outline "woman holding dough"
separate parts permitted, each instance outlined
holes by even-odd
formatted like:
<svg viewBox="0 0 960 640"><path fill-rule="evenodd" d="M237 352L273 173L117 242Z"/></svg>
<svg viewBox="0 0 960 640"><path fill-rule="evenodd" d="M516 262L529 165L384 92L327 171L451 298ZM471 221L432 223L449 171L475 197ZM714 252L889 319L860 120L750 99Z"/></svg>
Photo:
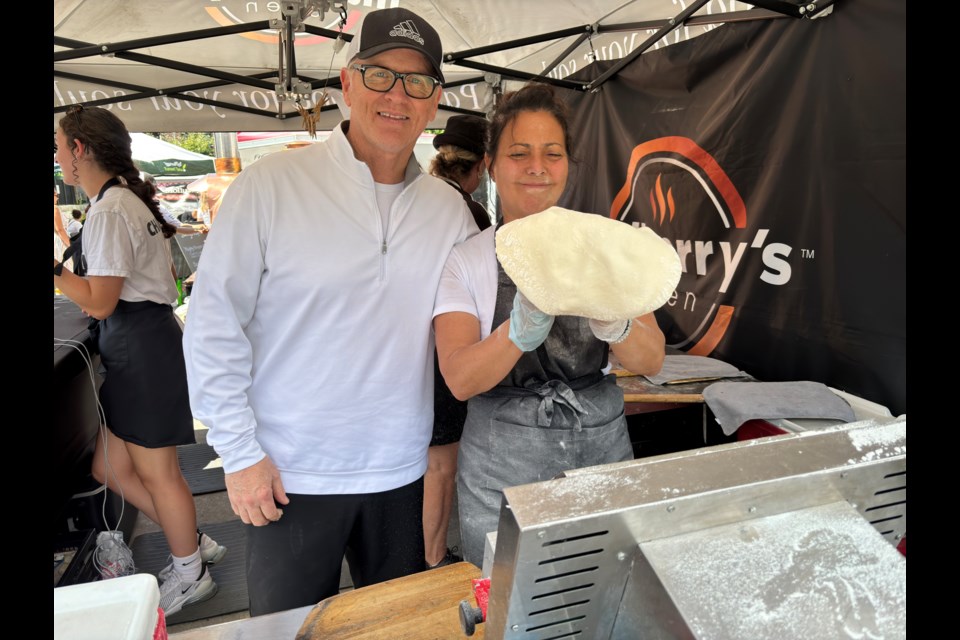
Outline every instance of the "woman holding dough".
<svg viewBox="0 0 960 640"><path fill-rule="evenodd" d="M611 348L624 367L638 374L658 373L664 359L664 337L651 313L635 318L602 322L574 316L552 316L537 309L519 292L496 258L494 226L454 248L445 266L434 309L434 323L440 367L449 388L458 399L468 399L468 414L459 449L458 497L461 534L465 560L481 565L486 532L497 530L503 488L550 479L565 470L632 459L632 449L624 416L623 395L612 376L602 374ZM532 84L505 97L490 124L486 161L490 177L496 182L505 225L556 205L566 184L571 150L565 108L548 85Z"/></svg>

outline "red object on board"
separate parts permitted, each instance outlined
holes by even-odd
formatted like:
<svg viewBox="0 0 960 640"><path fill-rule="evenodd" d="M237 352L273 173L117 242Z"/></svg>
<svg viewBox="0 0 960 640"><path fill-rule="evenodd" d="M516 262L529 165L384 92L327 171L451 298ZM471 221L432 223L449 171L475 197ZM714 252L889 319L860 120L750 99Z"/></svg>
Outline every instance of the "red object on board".
<svg viewBox="0 0 960 640"><path fill-rule="evenodd" d="M482 612L483 618L486 621L487 614L487 610L489 598L490 582L490 578L483 578L481 579L472 579L472 584L474 592L478 605Z"/></svg>

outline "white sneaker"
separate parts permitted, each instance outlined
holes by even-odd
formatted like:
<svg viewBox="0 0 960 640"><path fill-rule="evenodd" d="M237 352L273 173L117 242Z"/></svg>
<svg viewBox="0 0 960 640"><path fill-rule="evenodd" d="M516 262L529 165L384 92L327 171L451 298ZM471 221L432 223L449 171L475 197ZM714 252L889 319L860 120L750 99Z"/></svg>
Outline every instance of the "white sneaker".
<svg viewBox="0 0 960 640"><path fill-rule="evenodd" d="M213 597L218 592L218 587L213 580L205 563L203 563L200 577L194 581L186 581L175 571L163 583L160 588L160 599L159 606L163 609L165 616L169 617L178 612L185 606L205 601Z"/></svg>
<svg viewBox="0 0 960 640"><path fill-rule="evenodd" d="M202 561L208 564L215 564L221 560L227 551L227 547L219 544L206 534L198 531L198 542ZM170 561L157 575L158 581L163 582L168 579L170 575L174 571L172 556Z"/></svg>

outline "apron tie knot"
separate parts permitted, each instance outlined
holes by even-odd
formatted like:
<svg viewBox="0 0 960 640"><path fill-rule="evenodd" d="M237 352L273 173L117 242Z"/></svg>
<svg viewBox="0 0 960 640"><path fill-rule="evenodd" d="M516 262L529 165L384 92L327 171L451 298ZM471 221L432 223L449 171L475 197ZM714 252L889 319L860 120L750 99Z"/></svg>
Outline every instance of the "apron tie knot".
<svg viewBox="0 0 960 640"><path fill-rule="evenodd" d="M551 426L554 409L554 403L570 408L575 422L574 431L581 431L581 425L580 416L585 410L572 389L564 382L557 380L551 380L537 387L528 389L537 394L541 399L538 409L538 426L547 427Z"/></svg>

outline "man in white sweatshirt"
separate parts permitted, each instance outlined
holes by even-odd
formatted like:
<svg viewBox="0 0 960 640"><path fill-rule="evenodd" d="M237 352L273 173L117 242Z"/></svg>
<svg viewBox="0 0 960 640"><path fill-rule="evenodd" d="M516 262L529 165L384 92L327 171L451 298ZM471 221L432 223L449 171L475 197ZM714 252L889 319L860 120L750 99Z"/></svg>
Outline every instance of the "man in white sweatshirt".
<svg viewBox="0 0 960 640"><path fill-rule="evenodd" d="M441 271L451 247L477 231L463 199L440 180L422 172L412 152L419 135L436 114L440 96L442 46L435 30L411 10L395 8L371 12L361 21L341 73L344 97L352 113L325 142L268 156L243 171L226 192L215 224L206 241L190 303L184 341L193 413L210 428L208 441L222 457L231 506L247 525L247 585L252 616L313 604L338 592L341 561L346 553L355 586L360 587L423 570L422 483L432 429L433 358L432 307Z"/></svg>

